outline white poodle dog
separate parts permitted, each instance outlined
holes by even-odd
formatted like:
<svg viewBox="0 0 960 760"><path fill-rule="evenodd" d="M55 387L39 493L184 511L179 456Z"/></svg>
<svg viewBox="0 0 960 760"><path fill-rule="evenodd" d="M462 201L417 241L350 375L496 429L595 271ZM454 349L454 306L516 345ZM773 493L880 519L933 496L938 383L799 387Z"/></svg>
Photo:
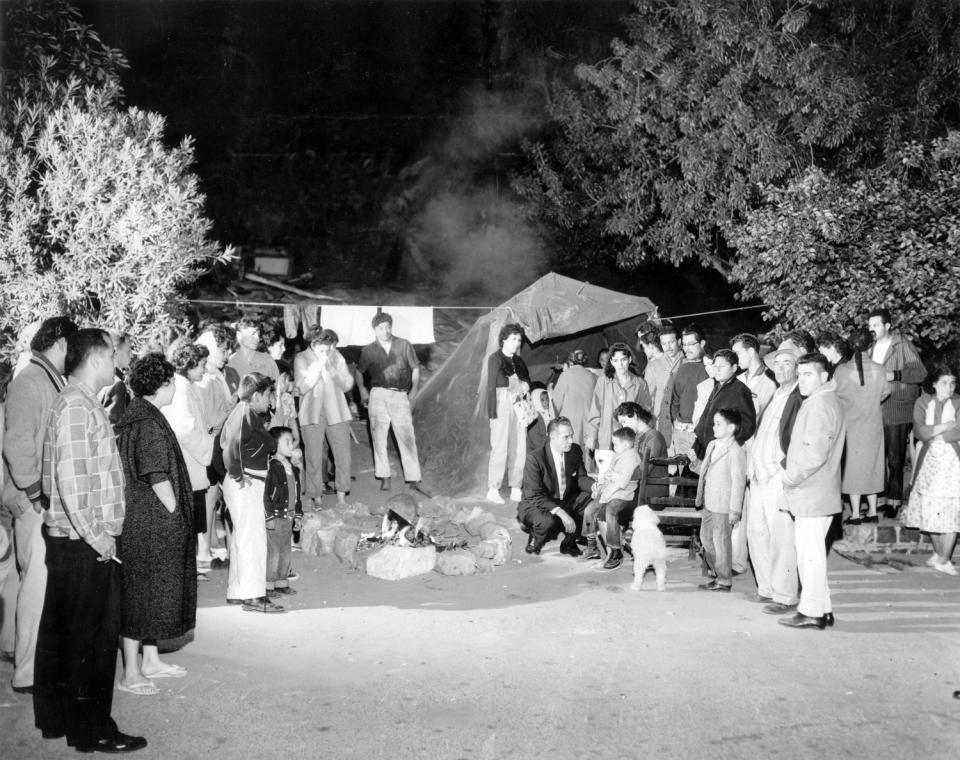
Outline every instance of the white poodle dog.
<svg viewBox="0 0 960 760"><path fill-rule="evenodd" d="M633 533L631 543L634 560L634 579L630 590L639 591L642 585L645 572L652 565L655 571L658 591L664 591L666 587L666 542L658 527L660 517L646 505L639 505L634 512L632 523Z"/></svg>

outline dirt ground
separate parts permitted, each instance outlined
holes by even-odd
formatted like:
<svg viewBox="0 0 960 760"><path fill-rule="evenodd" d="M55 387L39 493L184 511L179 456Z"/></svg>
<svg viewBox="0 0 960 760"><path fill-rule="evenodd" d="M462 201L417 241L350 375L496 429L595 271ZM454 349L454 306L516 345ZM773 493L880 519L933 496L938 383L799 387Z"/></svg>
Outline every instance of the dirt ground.
<svg viewBox="0 0 960 760"><path fill-rule="evenodd" d="M742 595L755 589L749 576L738 577L731 595L699 591L700 569L680 547L671 553L667 592L655 592L652 571L643 592L629 592L630 567L605 574L557 553L555 543L540 557L527 556L509 504L492 509L515 531L513 560L493 573L467 577L426 576L390 583L345 570L334 558L294 554L298 595L289 599L286 615L261 615L225 605L226 570L216 570L200 588L198 623L193 640L166 658L189 669L187 678L158 680L162 693L149 698L115 692L114 715L122 730L149 738L140 758L275 758L308 757L476 760L554 758L877 758L955 758L960 742L960 702L950 697L960 683L960 581L924 569L865 568L834 555L830 568L837 625L826 632L787 630ZM0 759L75 757L63 741L44 741L33 727L31 700L9 690L12 665L0 664ZM379 498L362 444L354 498L370 503Z"/></svg>

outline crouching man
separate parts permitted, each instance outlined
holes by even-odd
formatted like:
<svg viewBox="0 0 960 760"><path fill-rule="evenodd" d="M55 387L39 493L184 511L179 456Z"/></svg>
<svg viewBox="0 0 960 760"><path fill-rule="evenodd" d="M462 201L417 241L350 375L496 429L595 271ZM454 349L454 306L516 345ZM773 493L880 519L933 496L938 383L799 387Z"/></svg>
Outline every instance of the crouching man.
<svg viewBox="0 0 960 760"><path fill-rule="evenodd" d="M577 538L582 528L583 514L590 500L593 480L587 476L581 448L573 442L574 432L570 420L565 417L557 417L547 425L548 439L545 445L528 453L525 464L521 500L518 505L517 519L529 536L526 553L539 554L545 543L558 537L561 532L566 534L560 546L561 553L576 557L581 553L577 545Z"/></svg>

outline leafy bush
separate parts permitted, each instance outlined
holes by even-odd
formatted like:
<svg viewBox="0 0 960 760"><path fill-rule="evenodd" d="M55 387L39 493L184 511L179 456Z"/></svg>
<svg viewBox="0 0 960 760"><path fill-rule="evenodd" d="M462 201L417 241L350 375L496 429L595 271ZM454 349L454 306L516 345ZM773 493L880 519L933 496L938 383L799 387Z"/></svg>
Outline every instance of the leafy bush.
<svg viewBox="0 0 960 760"><path fill-rule="evenodd" d="M125 63L119 53L104 46L69 5L62 3L13 5L8 15L12 40L17 40L3 87L0 127L0 322L8 338L33 320L64 312L80 322L126 331L138 342L148 340L174 321L172 314L182 288L217 260L231 256L208 238L212 223L203 216L204 197L191 170L194 152L189 139L173 149L163 143L164 120L159 114L121 108L117 72Z"/></svg>

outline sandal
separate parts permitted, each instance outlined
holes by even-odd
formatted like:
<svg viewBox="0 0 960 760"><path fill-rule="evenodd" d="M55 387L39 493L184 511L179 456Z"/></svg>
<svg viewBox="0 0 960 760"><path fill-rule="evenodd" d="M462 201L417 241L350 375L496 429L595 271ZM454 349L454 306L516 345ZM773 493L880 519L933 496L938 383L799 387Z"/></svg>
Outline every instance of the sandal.
<svg viewBox="0 0 960 760"><path fill-rule="evenodd" d="M187 670L181 666L174 664L170 664L162 670L152 673L143 672L143 675L149 679L170 677L175 678L185 677L187 674Z"/></svg>
<svg viewBox="0 0 960 760"><path fill-rule="evenodd" d="M160 689L149 680L145 683L136 684L129 686L125 685L122 681L117 684L117 690L140 696L150 696L158 694Z"/></svg>

